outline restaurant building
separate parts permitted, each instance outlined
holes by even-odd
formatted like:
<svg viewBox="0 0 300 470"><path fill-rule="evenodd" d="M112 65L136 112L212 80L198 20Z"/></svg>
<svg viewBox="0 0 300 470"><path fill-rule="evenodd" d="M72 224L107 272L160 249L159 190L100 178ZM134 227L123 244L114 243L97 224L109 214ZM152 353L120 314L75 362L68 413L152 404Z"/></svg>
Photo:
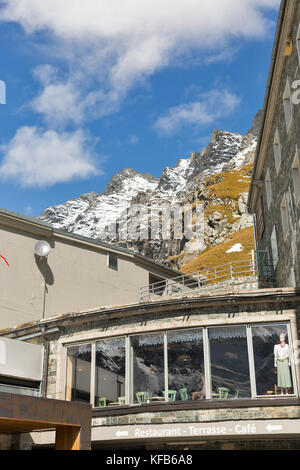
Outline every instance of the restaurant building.
<svg viewBox="0 0 300 470"><path fill-rule="evenodd" d="M47 356L47 371L43 379L48 398L75 402L90 403L92 407L92 449L209 449L300 448L300 404L299 395L300 375L298 351L300 290L290 288L280 289L235 290L211 294L206 293L179 299L168 298L106 309L67 314L1 331L1 336L34 342L44 346ZM55 436L50 430L23 435L23 445L27 448L53 445ZM283 382L279 358L275 368L274 348L279 346L282 333L288 349L287 375Z"/></svg>

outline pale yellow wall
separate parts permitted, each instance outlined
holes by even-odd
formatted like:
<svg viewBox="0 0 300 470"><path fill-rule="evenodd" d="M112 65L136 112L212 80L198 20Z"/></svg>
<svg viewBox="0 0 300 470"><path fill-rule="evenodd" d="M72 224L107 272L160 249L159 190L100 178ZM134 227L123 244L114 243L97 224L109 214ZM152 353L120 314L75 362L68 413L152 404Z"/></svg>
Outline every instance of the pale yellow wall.
<svg viewBox="0 0 300 470"><path fill-rule="evenodd" d="M3 228L0 224L0 254L6 258L10 265L9 268L0 258L0 329L21 323L39 319L43 308L43 277L35 265L34 252L34 245L38 239L31 236L22 235L13 229Z"/></svg>
<svg viewBox="0 0 300 470"><path fill-rule="evenodd" d="M43 315L44 293L44 278L37 264L34 254L34 244L41 239L48 240L52 245L52 249L48 257L46 269L48 283L47 288L45 307L45 317L102 306L132 303L139 301L139 286L147 285L149 281L149 271L145 268L136 264L132 258L119 254L119 266L118 271L112 269L107 266L107 253L97 248L85 246L72 239L65 239L54 233L52 237L48 238L50 232L44 236L40 234L36 236L17 229L10 228L0 224L0 253L9 261L9 268L0 258L0 329L10 327L18 324L41 319Z"/></svg>
<svg viewBox="0 0 300 470"><path fill-rule="evenodd" d="M146 270L134 264L133 260L124 258L120 254L118 262L118 271L107 267L107 253L92 249L84 249L66 242L56 241L55 246L48 258L48 263L52 270L54 281L53 285L49 285L46 300L46 316L58 314L58 308L63 312L76 311L100 306L131 303L139 301L139 286L147 284L149 275Z"/></svg>

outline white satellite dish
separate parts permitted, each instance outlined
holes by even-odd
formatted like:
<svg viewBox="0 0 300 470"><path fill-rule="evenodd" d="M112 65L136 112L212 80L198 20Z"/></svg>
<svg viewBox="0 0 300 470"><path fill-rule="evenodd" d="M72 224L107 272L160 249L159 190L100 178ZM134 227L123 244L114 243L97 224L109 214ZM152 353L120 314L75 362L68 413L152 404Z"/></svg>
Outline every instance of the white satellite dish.
<svg viewBox="0 0 300 470"><path fill-rule="evenodd" d="M34 254L40 257L47 257L49 254L51 250L51 246L50 245L47 241L41 240L37 242L34 247Z"/></svg>

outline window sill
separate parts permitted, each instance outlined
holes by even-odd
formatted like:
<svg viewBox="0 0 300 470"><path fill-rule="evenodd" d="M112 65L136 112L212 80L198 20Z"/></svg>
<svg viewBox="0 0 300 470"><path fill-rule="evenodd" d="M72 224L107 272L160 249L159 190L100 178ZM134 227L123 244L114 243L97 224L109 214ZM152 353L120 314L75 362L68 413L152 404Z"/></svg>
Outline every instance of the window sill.
<svg viewBox="0 0 300 470"><path fill-rule="evenodd" d="M153 403L138 405L119 405L108 407L93 408L93 417L125 415L159 411L171 411L195 409L217 409L244 408L276 406L300 406L300 399L294 395L280 395L274 396L263 396L260 398L238 399L229 399L199 400L183 402L181 401L174 402L158 403Z"/></svg>

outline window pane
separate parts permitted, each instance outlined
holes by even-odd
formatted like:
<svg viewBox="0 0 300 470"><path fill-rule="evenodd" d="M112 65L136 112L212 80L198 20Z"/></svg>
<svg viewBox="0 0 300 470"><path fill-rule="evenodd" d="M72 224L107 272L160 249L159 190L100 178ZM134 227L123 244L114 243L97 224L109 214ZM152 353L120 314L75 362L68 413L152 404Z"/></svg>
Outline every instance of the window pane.
<svg viewBox="0 0 300 470"><path fill-rule="evenodd" d="M205 398L204 358L202 329L195 329L178 332L168 332L168 385L169 391L176 390L175 400L196 400Z"/></svg>
<svg viewBox="0 0 300 470"><path fill-rule="evenodd" d="M246 327L241 326L235 327L223 327L209 328L210 355L212 388L212 398L242 398L251 396L250 381Z"/></svg>
<svg viewBox="0 0 300 470"><path fill-rule="evenodd" d="M90 343L85 345L80 345L67 348L67 369L66 392L66 400L86 402L90 403L90 390L91 368L91 347Z"/></svg>
<svg viewBox="0 0 300 470"><path fill-rule="evenodd" d="M124 404L125 398L125 338L116 338L114 339L110 339L98 341L96 344L96 357L95 380L95 406L105 406L111 403L120 404Z"/></svg>
<svg viewBox="0 0 300 470"><path fill-rule="evenodd" d="M109 253L108 256L108 263L109 267L117 270L118 268L118 259L117 255L113 254L114 253Z"/></svg>
<svg viewBox="0 0 300 470"><path fill-rule="evenodd" d="M131 337L131 342L133 350L133 403L148 401L153 400L164 400L164 341L163 334L157 334L142 335ZM137 396L137 392L143 392L141 395Z"/></svg>
<svg viewBox="0 0 300 470"><path fill-rule="evenodd" d="M273 325L271 326L264 326L252 327L252 331L255 371L257 395L273 395L277 392L281 392L281 386L284 388L288 388L289 393L293 393L293 389L291 379L291 371L289 365L289 360L283 361L279 361L277 365L277 371L275 367L274 346L280 344L280 340L279 337L280 333L284 333L287 346L288 344L287 325ZM288 346L284 349L288 351ZM280 390L277 389L279 385Z"/></svg>

